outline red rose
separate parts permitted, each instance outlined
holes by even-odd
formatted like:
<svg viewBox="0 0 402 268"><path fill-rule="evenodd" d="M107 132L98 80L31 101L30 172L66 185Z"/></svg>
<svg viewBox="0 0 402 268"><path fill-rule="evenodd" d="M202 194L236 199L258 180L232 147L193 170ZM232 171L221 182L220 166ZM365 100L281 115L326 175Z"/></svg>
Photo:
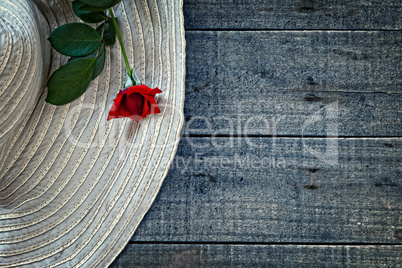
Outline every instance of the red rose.
<svg viewBox="0 0 402 268"><path fill-rule="evenodd" d="M118 118L122 118L127 117L135 121L139 121L145 118L149 114L156 114L161 112L154 99L155 95L162 92L159 88L152 89L145 85L136 85L123 90L119 92L117 96L114 100L114 103L109 113L107 120Z"/></svg>

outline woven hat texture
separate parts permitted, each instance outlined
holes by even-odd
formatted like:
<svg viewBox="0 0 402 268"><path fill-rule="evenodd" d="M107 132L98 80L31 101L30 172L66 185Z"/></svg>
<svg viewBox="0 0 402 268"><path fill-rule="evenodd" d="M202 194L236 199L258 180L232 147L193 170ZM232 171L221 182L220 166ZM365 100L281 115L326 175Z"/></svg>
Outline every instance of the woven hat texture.
<svg viewBox="0 0 402 268"><path fill-rule="evenodd" d="M172 161L177 147L183 120L185 61L185 43L181 0L124 0L114 8L130 63L141 82L151 87L159 87L164 92L155 97L162 113L150 116L139 122L124 119L106 120L108 112L118 91L125 83L125 67L119 44L107 48L105 68L99 77L92 81L85 94L69 105L57 106L45 103L47 77L69 59L54 51L47 40L51 32L60 25L80 21L72 12L70 0L1 0L0 5L0 267L107 267L126 245L155 198Z"/></svg>

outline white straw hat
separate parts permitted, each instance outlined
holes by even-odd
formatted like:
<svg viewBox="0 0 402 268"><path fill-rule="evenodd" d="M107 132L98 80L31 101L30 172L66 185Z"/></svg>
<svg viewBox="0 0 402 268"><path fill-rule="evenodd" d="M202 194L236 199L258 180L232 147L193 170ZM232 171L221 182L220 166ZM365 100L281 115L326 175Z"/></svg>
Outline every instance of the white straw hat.
<svg viewBox="0 0 402 268"><path fill-rule="evenodd" d="M52 30L63 24L78 21L72 11L70 0L1 0L0 9L0 266L13 267L95 267L107 267L126 245L157 194L172 161L178 144L183 117L185 58L185 42L181 0L124 0L114 9L129 59L141 81L150 87L159 87L164 92L155 97L162 113L149 116L137 123L127 118L107 121L107 115L117 93L125 83L124 62L118 44L106 50L106 61L104 70L98 78L92 82L85 94L70 104L63 106L56 106L46 103L46 83L49 75L66 62L67 58L54 51L47 40Z"/></svg>

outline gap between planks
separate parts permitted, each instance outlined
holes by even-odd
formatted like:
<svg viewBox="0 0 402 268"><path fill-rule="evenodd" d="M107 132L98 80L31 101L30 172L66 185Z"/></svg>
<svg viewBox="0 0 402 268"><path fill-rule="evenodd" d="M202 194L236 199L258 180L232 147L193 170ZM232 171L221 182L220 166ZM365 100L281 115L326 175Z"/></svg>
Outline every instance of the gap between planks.
<svg viewBox="0 0 402 268"><path fill-rule="evenodd" d="M260 245L264 246L275 245L286 245L309 246L401 246L402 243L354 243L353 242L349 243L332 243L302 242L304 243L296 242L236 242L222 241L218 242L210 241L155 241L132 241L130 240L128 244L137 245L146 244L153 245L151 244L166 245L198 245L254 245L258 246Z"/></svg>
<svg viewBox="0 0 402 268"><path fill-rule="evenodd" d="M226 134L183 134L180 138L187 138L185 137L194 138L213 138L211 137L218 138L306 138L329 139L333 138L342 139L353 139L368 140L373 139L371 140L380 139L401 139L401 136L333 136L303 135L270 135L248 134L232 134L234 135Z"/></svg>
<svg viewBox="0 0 402 268"><path fill-rule="evenodd" d="M267 28L258 29L252 28L199 28L189 28L184 30L187 32L203 32L207 31L216 32L222 31L220 32L402 32L402 30L398 29L318 29L320 28L314 29L289 29Z"/></svg>

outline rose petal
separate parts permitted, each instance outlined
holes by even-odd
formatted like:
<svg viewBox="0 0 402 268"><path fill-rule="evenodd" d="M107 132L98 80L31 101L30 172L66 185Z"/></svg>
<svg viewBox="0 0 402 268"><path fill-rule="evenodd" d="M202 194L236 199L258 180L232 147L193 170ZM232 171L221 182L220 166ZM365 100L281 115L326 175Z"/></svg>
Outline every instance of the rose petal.
<svg viewBox="0 0 402 268"><path fill-rule="evenodd" d="M131 114L131 113L127 106L126 102L127 96L125 95L123 95L123 98L120 104L119 109L119 115L121 115L125 117L129 117Z"/></svg>
<svg viewBox="0 0 402 268"><path fill-rule="evenodd" d="M142 105L144 101L144 97L141 94L137 93L133 93L129 95L127 95L125 104L128 110L130 111L131 115L141 115L142 113Z"/></svg>
<svg viewBox="0 0 402 268"><path fill-rule="evenodd" d="M144 118L148 115L150 110L149 107L149 102L145 100L143 103L142 108L143 112L142 110L142 117Z"/></svg>
<svg viewBox="0 0 402 268"><path fill-rule="evenodd" d="M152 89L152 95L156 96L154 95L158 94L163 92L159 89L160 88L155 87L157 88Z"/></svg>
<svg viewBox="0 0 402 268"><path fill-rule="evenodd" d="M146 95L143 97L146 98L149 102L151 106L151 112L147 114L156 114L161 112L154 98L150 96Z"/></svg>
<svg viewBox="0 0 402 268"><path fill-rule="evenodd" d="M109 114L107 120L108 122L111 119L118 118L119 116L119 108L121 101L123 97L120 93L119 93L115 99L111 109L110 108Z"/></svg>

